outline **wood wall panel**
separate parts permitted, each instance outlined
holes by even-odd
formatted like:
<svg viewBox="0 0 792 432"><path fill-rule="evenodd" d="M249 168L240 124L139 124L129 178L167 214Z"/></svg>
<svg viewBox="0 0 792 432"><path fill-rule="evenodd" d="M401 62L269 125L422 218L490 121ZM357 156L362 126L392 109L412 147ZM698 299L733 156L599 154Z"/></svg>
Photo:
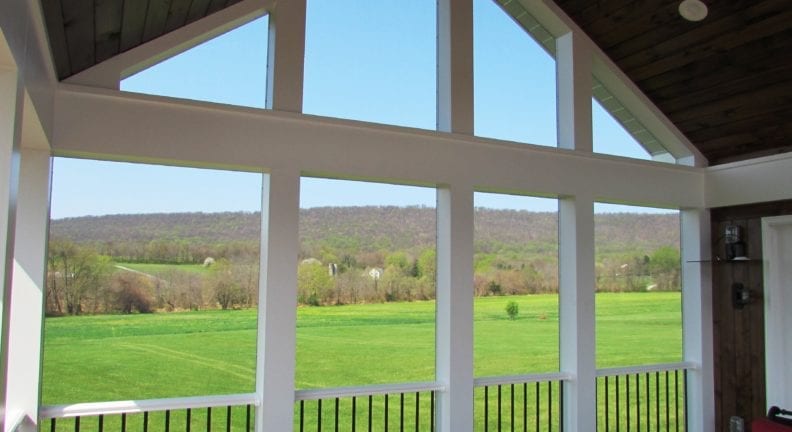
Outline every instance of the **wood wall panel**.
<svg viewBox="0 0 792 432"><path fill-rule="evenodd" d="M765 371L764 309L762 301L763 293L763 274L761 232L761 217L792 214L792 200L776 202L712 209L711 216L713 257L724 258L725 252L723 234L727 225L741 226L747 254L752 260L747 262L735 262L713 261L713 284L714 364L716 423L716 430L728 430L730 417L735 415L745 418L747 427L754 418L763 416L766 412L766 388L765 375L773 371ZM731 287L734 282L741 282L751 289L753 301L742 309L735 308L732 302Z"/></svg>

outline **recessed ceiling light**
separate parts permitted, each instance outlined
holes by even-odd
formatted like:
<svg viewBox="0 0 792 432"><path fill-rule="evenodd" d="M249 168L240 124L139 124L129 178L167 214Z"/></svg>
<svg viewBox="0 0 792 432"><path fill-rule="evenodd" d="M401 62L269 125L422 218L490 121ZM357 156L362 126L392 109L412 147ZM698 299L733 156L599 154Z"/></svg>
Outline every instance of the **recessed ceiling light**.
<svg viewBox="0 0 792 432"><path fill-rule="evenodd" d="M683 0L679 5L678 9L681 16L687 20L695 22L703 20L707 16L708 12L707 6L700 0Z"/></svg>

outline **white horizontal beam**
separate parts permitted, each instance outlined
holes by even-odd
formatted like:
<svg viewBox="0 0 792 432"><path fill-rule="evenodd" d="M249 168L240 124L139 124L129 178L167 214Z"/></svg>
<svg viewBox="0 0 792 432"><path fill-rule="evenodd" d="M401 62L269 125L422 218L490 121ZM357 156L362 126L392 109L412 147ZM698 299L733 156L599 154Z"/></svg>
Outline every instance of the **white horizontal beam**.
<svg viewBox="0 0 792 432"><path fill-rule="evenodd" d="M513 143L467 136L261 110L62 85L56 97L56 127L54 149L56 155L259 171L275 166L296 168L303 174L432 185L451 182L462 177L480 190L549 195L576 195L584 191L599 200L662 207L699 207L703 205L704 174L702 170L689 167Z"/></svg>
<svg viewBox="0 0 792 432"><path fill-rule="evenodd" d="M361 397L373 395L396 394L434 391L439 392L445 390L444 386L436 382L422 382L420 383L413 383L393 384L351 387L346 387L322 389L300 390L295 391L295 401L338 398Z"/></svg>
<svg viewBox="0 0 792 432"><path fill-rule="evenodd" d="M707 207L717 207L792 199L792 153L786 153L781 155L765 157L739 162L711 167L707 169Z"/></svg>
<svg viewBox="0 0 792 432"><path fill-rule="evenodd" d="M47 406L41 408L40 415L41 419L124 414L174 410L181 410L202 408L252 405L256 407L259 403L254 393L243 394L157 399L85 403L67 405Z"/></svg>

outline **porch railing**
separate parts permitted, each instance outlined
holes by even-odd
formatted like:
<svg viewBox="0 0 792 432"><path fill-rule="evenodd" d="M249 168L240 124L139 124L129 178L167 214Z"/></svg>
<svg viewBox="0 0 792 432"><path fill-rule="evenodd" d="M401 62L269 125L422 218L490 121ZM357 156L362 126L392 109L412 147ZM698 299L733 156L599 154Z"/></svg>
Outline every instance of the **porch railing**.
<svg viewBox="0 0 792 432"><path fill-rule="evenodd" d="M665 431L687 431L687 371L696 368L693 363L675 363L619 368L601 369L597 371L597 431L634 431L638 432Z"/></svg>
<svg viewBox="0 0 792 432"><path fill-rule="evenodd" d="M435 409L436 393L445 390L443 386L434 382L428 383L416 383L323 389L319 390L298 390L295 394L295 425L294 430L302 432L341 431L435 431Z"/></svg>
<svg viewBox="0 0 792 432"><path fill-rule="evenodd" d="M86 403L43 407L40 412L41 424L40 430L53 432L62 431L86 432L91 431L163 431L167 432L174 431L252 431L254 427L255 408L258 404L255 393L247 394L178 398Z"/></svg>
<svg viewBox="0 0 792 432"><path fill-rule="evenodd" d="M562 373L490 377L475 379L475 430L487 432L492 431L563 431L563 382L571 379L571 375Z"/></svg>

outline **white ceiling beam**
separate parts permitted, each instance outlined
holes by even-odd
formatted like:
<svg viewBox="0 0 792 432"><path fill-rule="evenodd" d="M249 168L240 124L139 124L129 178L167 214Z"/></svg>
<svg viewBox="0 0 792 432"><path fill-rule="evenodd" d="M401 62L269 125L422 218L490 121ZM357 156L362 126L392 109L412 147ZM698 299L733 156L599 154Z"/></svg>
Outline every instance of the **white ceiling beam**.
<svg viewBox="0 0 792 432"><path fill-rule="evenodd" d="M244 0L196 21L122 53L68 78L64 82L75 84L112 89L118 89L121 80L192 48L260 17L273 7L274 0Z"/></svg>
<svg viewBox="0 0 792 432"><path fill-rule="evenodd" d="M785 153L780 155L764 157L750 160L715 166L707 168L707 186L706 190L707 200L707 207L718 207L792 199L792 153Z"/></svg>
<svg viewBox="0 0 792 432"><path fill-rule="evenodd" d="M209 167L256 170L279 166L295 167L306 174L421 184L449 183L453 179L464 178L481 190L550 195L574 195L583 191L600 200L666 207L697 207L703 205L704 173L699 169L653 162L512 143L460 135L285 113L71 86L61 86L56 97L55 153L59 155Z"/></svg>

